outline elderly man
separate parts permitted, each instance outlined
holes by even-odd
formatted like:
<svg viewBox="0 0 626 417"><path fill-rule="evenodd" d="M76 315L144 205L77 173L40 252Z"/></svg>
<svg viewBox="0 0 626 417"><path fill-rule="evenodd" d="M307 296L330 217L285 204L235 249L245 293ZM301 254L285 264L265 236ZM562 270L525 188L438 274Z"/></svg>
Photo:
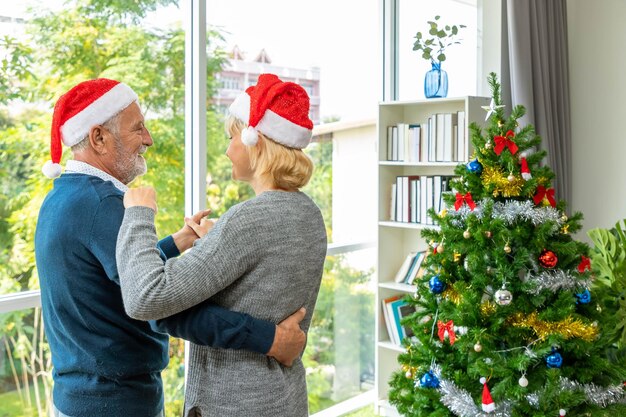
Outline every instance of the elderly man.
<svg viewBox="0 0 626 417"><path fill-rule="evenodd" d="M45 175L56 179L40 210L35 239L35 251L40 282L45 328L52 354L54 386L53 397L55 416L126 417L154 417L163 415L163 391L160 373L168 363L168 336L157 331L155 324L131 319L125 312L120 290L115 255L116 240L124 214L123 197L129 183L146 172L145 152L153 143L134 91L125 84L110 79L95 79L78 84L59 99L54 110L51 135L51 160L43 168ZM302 309L277 325L206 303L166 319L172 335L215 347L248 350L272 356L288 366L299 355L304 345L304 334L298 326L305 313ZM164 259L178 255L190 247L198 236L187 225L177 232L161 240L155 248ZM74 159L68 161L65 173L61 176L62 143L72 147ZM199 222L208 212L194 215L194 221Z"/></svg>

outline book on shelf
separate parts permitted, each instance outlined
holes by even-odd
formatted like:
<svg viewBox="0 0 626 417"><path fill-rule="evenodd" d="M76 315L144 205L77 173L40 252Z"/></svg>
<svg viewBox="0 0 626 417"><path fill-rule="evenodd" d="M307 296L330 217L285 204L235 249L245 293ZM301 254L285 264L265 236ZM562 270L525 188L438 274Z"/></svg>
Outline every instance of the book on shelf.
<svg viewBox="0 0 626 417"><path fill-rule="evenodd" d="M388 304L401 299L402 295L394 295L396 296L389 297L382 300L381 299L384 320L389 337L390 341L395 344L399 344L399 335L394 334L395 326L393 319L393 314L390 314L391 309L388 308Z"/></svg>
<svg viewBox="0 0 626 417"><path fill-rule="evenodd" d="M425 177L426 181L426 191L424 195L426 202L426 207L425 211L427 211L434 207L434 177L430 176ZM430 216L426 215L426 220L422 223L429 225L435 224Z"/></svg>
<svg viewBox="0 0 626 417"><path fill-rule="evenodd" d="M391 342L397 345L402 345L403 340L408 337L413 337L414 334L410 326L402 324L402 319L412 314L416 311L414 306L413 306L406 301L403 296L394 296L383 300L383 313L385 317L387 329Z"/></svg>
<svg viewBox="0 0 626 417"><path fill-rule="evenodd" d="M406 223L414 221L412 213L413 209L412 204L414 200L414 193L411 191L415 186L411 183L419 180L419 176L397 176L395 184L395 199L392 204L393 219L398 222L402 222ZM392 191L394 188L392 184ZM392 195L392 200L394 199Z"/></svg>
<svg viewBox="0 0 626 417"><path fill-rule="evenodd" d="M399 175L396 179L396 194L395 217L395 221L399 222L403 222L403 216L402 211L403 213L404 200L403 202L404 191L403 184L404 186L403 177Z"/></svg>
<svg viewBox="0 0 626 417"><path fill-rule="evenodd" d="M409 222L415 223L419 223L419 217L420 213L419 209L420 189L420 176L416 176L411 178L409 183L410 193L410 215Z"/></svg>
<svg viewBox="0 0 626 417"><path fill-rule="evenodd" d="M392 161L393 159L393 139L392 141L393 135L393 126L388 126L387 129L387 149L386 160L388 161Z"/></svg>
<svg viewBox="0 0 626 417"><path fill-rule="evenodd" d="M422 142L421 125L413 123L398 123L394 125L387 126L387 139L386 160L390 161L417 162L421 160L421 152Z"/></svg>
<svg viewBox="0 0 626 417"><path fill-rule="evenodd" d="M412 285L415 279L423 273L422 264L426 256L426 251L417 251L408 253L394 277L394 281L397 283L402 283Z"/></svg>
<svg viewBox="0 0 626 417"><path fill-rule="evenodd" d="M447 162L457 161L454 156L456 148L456 144L454 140L453 128L457 123L457 113L445 113L443 116L443 157L442 161Z"/></svg>
<svg viewBox="0 0 626 417"><path fill-rule="evenodd" d="M438 213L446 207L443 198L444 193L451 191L451 180L455 177L451 176L436 175L432 176L405 175L396 177L396 181L391 185L390 206L390 212L389 219L393 221L407 223L416 223L428 225L434 224L432 220L427 213L431 207Z"/></svg>
<svg viewBox="0 0 626 417"><path fill-rule="evenodd" d="M403 299L391 303L392 312L393 310L394 323L396 326L396 330L399 335L399 345L401 345L404 339L413 337L414 333L410 325L402 324L402 320L406 317L412 315L416 311L415 307Z"/></svg>
<svg viewBox="0 0 626 417"><path fill-rule="evenodd" d="M411 264L402 282L409 285L413 285L415 279L423 273L422 264L426 256L426 251L420 251L415 253L412 257Z"/></svg>
<svg viewBox="0 0 626 417"><path fill-rule="evenodd" d="M396 273L394 280L395 282L400 283L404 282L417 252L412 252L407 255L402 264Z"/></svg>
<svg viewBox="0 0 626 417"><path fill-rule="evenodd" d="M402 122L387 126L387 139L386 160L391 161L416 162L459 162L465 160L466 148L466 124L464 111L447 113L434 113L425 120L418 123L406 123Z"/></svg>
<svg viewBox="0 0 626 417"><path fill-rule="evenodd" d="M456 161L464 161L466 158L466 134L465 115L465 111L457 111L457 127L456 144L457 156Z"/></svg>
<svg viewBox="0 0 626 417"><path fill-rule="evenodd" d="M416 162L461 162L466 159L467 145L465 111L445 113L434 113L425 120L419 122L399 123L387 126L387 139L386 160L391 161Z"/></svg>
<svg viewBox="0 0 626 417"><path fill-rule="evenodd" d="M434 116L436 116L436 143L435 147L436 151L436 157L435 161L439 162L444 161L445 139L445 113L438 113Z"/></svg>
<svg viewBox="0 0 626 417"><path fill-rule="evenodd" d="M431 115L428 119L428 157L427 161L432 162L436 161L436 145L437 123L437 119L436 115Z"/></svg>
<svg viewBox="0 0 626 417"><path fill-rule="evenodd" d="M397 200L396 202L397 194L397 185L394 183L391 188L390 205L390 212L389 219L392 221L396 221L396 210Z"/></svg>
<svg viewBox="0 0 626 417"><path fill-rule="evenodd" d="M429 139L429 126L427 121L421 124L420 129L420 156L419 160L423 162L427 162L429 160L428 157L429 145L428 147Z"/></svg>
<svg viewBox="0 0 626 417"><path fill-rule="evenodd" d="M441 188L440 199L439 206L440 204L440 210L442 210L447 208L446 204L443 198L444 194L448 193L452 191L452 181L454 177L452 176L442 176Z"/></svg>

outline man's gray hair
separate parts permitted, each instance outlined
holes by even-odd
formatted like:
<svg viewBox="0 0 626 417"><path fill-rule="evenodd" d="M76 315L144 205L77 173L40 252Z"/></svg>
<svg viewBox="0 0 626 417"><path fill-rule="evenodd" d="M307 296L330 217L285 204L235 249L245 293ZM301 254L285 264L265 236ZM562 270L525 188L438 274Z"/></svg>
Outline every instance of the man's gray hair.
<svg viewBox="0 0 626 417"><path fill-rule="evenodd" d="M112 132L116 138L119 136L119 117L122 112L119 112L103 123L102 124L105 128ZM75 154L83 151L87 149L90 144L89 139L88 133L83 139L71 147L71 151Z"/></svg>

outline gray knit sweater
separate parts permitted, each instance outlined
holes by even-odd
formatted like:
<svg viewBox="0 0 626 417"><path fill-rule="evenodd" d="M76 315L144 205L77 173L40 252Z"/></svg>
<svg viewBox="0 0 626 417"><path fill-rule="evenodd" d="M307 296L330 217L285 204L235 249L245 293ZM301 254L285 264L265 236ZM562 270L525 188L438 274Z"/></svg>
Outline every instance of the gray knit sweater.
<svg viewBox="0 0 626 417"><path fill-rule="evenodd" d="M209 298L218 305L277 323L303 306L308 310L301 326L304 331L308 330L320 286L327 243L325 227L319 208L302 192L269 191L233 207L218 220L211 231L180 257L163 262L156 247L157 240L153 211L145 207L133 207L126 210L117 243L117 262L125 308L130 317L144 320L164 318L191 307ZM256 417L273 416L308 416L307 392L304 366L299 358L291 368L284 367L273 359L254 352L211 348L191 344L184 416Z"/></svg>

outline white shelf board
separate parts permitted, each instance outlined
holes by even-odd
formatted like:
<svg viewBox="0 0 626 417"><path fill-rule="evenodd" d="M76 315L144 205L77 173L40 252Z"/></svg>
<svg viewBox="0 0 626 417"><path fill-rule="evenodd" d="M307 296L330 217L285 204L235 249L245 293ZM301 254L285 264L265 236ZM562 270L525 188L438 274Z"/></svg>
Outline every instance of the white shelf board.
<svg viewBox="0 0 626 417"><path fill-rule="evenodd" d="M396 345L396 344L389 341L378 341L378 346L385 349L392 350L399 353L405 353L406 349L402 346Z"/></svg>
<svg viewBox="0 0 626 417"><path fill-rule="evenodd" d="M393 161L379 161L379 166L416 166L433 167L437 167L454 168L460 164L464 164L464 161L456 162L415 162Z"/></svg>
<svg viewBox="0 0 626 417"><path fill-rule="evenodd" d="M381 282L377 285L381 288L383 288L395 290L407 293L412 293L416 291L416 286L402 283L390 282Z"/></svg>
<svg viewBox="0 0 626 417"><path fill-rule="evenodd" d="M395 417L401 417L397 410L394 406L390 404L388 400L384 399L383 400L379 400L377 404L378 406L378 412L380 416Z"/></svg>

